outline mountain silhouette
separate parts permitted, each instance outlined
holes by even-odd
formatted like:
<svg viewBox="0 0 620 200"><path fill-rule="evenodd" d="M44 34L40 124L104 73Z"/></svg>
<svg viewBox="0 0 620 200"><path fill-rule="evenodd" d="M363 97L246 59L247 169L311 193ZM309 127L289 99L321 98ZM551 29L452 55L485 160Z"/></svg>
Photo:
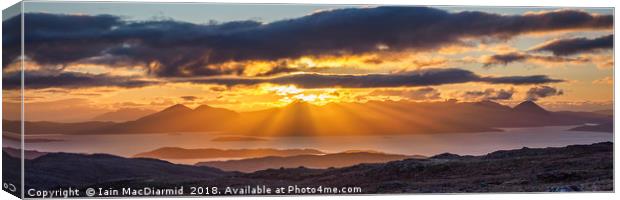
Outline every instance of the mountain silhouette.
<svg viewBox="0 0 620 200"><path fill-rule="evenodd" d="M439 102L383 101L371 101L364 103L331 103L320 106L301 101L297 101L283 107L247 112L238 113L231 110L203 105L194 109L178 104L135 120L120 123L100 122L66 123L42 122L26 122L26 134L45 134L50 133L73 134L110 134L135 133L205 132L219 132L231 135L260 137L284 136L289 137L294 136L369 135L458 133L493 131L499 131L499 128L543 126L580 125L587 123L601 124L611 122L613 116L591 112L578 112L566 111L550 112L531 101L525 101L512 108L492 101L470 102L445 101ZM8 131L19 131L19 122L3 120Z"/></svg>
<svg viewBox="0 0 620 200"><path fill-rule="evenodd" d="M125 108L114 111L105 113L97 116L92 119L94 121L101 121L118 122L131 121L145 116L151 114L155 113L157 111L147 109Z"/></svg>
<svg viewBox="0 0 620 200"><path fill-rule="evenodd" d="M549 114L549 112L532 101L530 101L528 100L521 103L514 107L513 110L517 112L526 113L537 114L541 114L546 115L544 114Z"/></svg>
<svg viewBox="0 0 620 200"><path fill-rule="evenodd" d="M192 111L192 109L182 104L176 104L174 105L164 109L159 113L169 113L184 112L188 112Z"/></svg>
<svg viewBox="0 0 620 200"><path fill-rule="evenodd" d="M165 147L137 154L133 157L155 158L160 159L203 159L226 158L245 158L254 157L277 156L313 155L316 154L323 154L325 153L314 149L271 149L267 148L257 149L217 149L213 148L201 149L187 149L175 147Z"/></svg>
<svg viewBox="0 0 620 200"><path fill-rule="evenodd" d="M599 114L613 116L614 112L614 110L612 109L608 109L604 110L600 110L594 111L594 113L598 113Z"/></svg>
<svg viewBox="0 0 620 200"><path fill-rule="evenodd" d="M203 131L216 131L224 129L232 120L238 117L238 113L230 110L205 106L199 106L195 110L181 104L176 104L156 113L142 117L136 120L117 124L96 131L96 132L111 133L140 133L163 132L180 132Z"/></svg>

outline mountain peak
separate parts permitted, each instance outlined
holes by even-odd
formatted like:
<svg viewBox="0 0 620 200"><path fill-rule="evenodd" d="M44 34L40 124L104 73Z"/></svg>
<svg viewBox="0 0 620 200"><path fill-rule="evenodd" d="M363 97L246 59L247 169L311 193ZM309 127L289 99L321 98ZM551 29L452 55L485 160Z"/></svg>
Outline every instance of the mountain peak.
<svg viewBox="0 0 620 200"><path fill-rule="evenodd" d="M163 110L162 111L162 112L177 111L190 111L192 110L188 107L182 104L176 104L174 105L169 107Z"/></svg>
<svg viewBox="0 0 620 200"><path fill-rule="evenodd" d="M213 107L206 105L201 105L197 107L193 110L199 111L200 110L212 109Z"/></svg>
<svg viewBox="0 0 620 200"><path fill-rule="evenodd" d="M530 113L547 113L549 112L535 103L535 102L528 100L529 101L525 101L519 104L513 108L514 111Z"/></svg>
<svg viewBox="0 0 620 200"><path fill-rule="evenodd" d="M484 101L475 102L474 105L485 108L496 109L506 110L510 110L511 108L507 106L501 104L494 101L488 100L482 100Z"/></svg>

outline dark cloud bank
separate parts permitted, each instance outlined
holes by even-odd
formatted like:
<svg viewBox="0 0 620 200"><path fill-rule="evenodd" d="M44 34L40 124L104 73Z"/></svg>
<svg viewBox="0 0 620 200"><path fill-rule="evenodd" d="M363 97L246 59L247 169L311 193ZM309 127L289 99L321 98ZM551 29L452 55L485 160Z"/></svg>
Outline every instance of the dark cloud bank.
<svg viewBox="0 0 620 200"><path fill-rule="evenodd" d="M141 87L149 85L157 84L157 82L141 80L137 77L132 77L112 76L104 74L99 74L95 75L91 74L72 72L65 72L58 74L54 74L42 73L34 71L24 73L24 89L31 89L56 88L76 88L99 87L104 87L104 86L128 88ZM9 74L3 74L2 84L4 89L19 89L21 86L21 73L11 73Z"/></svg>
<svg viewBox="0 0 620 200"><path fill-rule="evenodd" d="M548 43L536 48L534 51L548 51L552 53L557 56L561 56L572 55L585 52L589 52L608 49L613 49L613 41L614 35L608 35L592 39L584 38L577 38L558 40Z"/></svg>
<svg viewBox="0 0 620 200"><path fill-rule="evenodd" d="M526 52L514 52L503 54L498 54L491 56L483 63L485 67L500 65L506 65L515 62L524 62L530 60L538 60L551 63L572 62L590 62L590 59L578 57L567 57L581 53L593 52L613 49L613 42L614 34L591 39L585 38L576 38L557 40L545 43L531 50L530 52L550 52L554 54L551 56L541 55L537 55Z"/></svg>
<svg viewBox="0 0 620 200"><path fill-rule="evenodd" d="M89 16L85 15L63 15L39 13L25 13L25 25L29 28L25 35L26 53L28 57L42 65L59 65L75 62L90 62L110 64L136 64L149 67L151 74L162 77L205 76L228 74L238 74L241 69L218 69L212 65L230 61L261 60L272 60L286 58L296 58L304 55L345 54L377 51L377 45L387 46L391 50L411 49L416 50L427 50L450 44L460 43L463 38L509 38L522 33L577 29L610 29L613 24L613 15L593 15L582 11L570 10L521 15L502 15L479 12L468 12L450 13L439 9L422 7L379 7L342 9L321 12L298 18L265 24L254 21L238 21L212 25L187 23L176 21L128 21L116 16L106 15ZM8 32L3 35L3 42L8 48L18 46L13 44L19 36L12 32ZM2 22L6 30L14 30L19 24L19 18L13 18ZM18 55L4 53L3 67ZM556 51L562 53L566 53L570 51ZM557 50L549 47L552 52Z"/></svg>
<svg viewBox="0 0 620 200"><path fill-rule="evenodd" d="M563 82L563 80L553 79L543 75L527 76L506 76L496 77L479 75L467 70L455 68L451 68L437 69L426 69L390 74L345 75L315 74L317 73L301 74L296 74L270 78L219 78L193 79L191 82L230 85L250 85L263 83L284 84L293 84L303 88L325 88L332 87L355 88L397 87L410 86L408 87L421 86L430 86L474 82L480 82L492 84L509 84L516 85L539 84Z"/></svg>
<svg viewBox="0 0 620 200"><path fill-rule="evenodd" d="M172 78L167 80L174 82L186 82L206 84L218 84L230 86L241 85L252 85L264 83L283 84L292 84L304 88L328 88L333 87L358 88L400 87L429 86L475 82L494 84L529 85L564 82L564 80L556 79L541 75L527 76L482 76L467 70L455 68L434 68L388 74L344 75L322 74L313 73L305 74L296 74L267 78L195 78ZM83 73L69 72L53 75L34 72L26 72L25 77L25 87L33 89L50 88L76 88L109 86L130 88L163 83L143 80L138 77L127 77L111 76L103 74L95 75ZM3 80L3 85L8 89L17 89L20 85L20 73L6 74Z"/></svg>
<svg viewBox="0 0 620 200"><path fill-rule="evenodd" d="M483 62L484 67L489 67L501 65L507 65L514 62L524 62L528 61L537 60L549 63L577 62L581 63L591 61L587 58L576 58L555 56L551 56L537 55L519 52L512 52L510 53L493 55Z"/></svg>

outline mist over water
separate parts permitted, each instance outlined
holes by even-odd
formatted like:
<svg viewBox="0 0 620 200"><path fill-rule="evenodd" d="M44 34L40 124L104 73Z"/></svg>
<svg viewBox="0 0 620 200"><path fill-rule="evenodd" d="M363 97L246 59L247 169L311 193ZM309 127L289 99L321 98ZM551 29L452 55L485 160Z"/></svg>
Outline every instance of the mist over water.
<svg viewBox="0 0 620 200"><path fill-rule="evenodd" d="M26 149L49 152L104 153L130 157L136 154L164 147L200 148L239 149L268 148L282 149L305 148L310 148L332 153L350 150L374 150L389 153L430 156L446 152L464 155L480 155L499 150L516 149L524 147L536 148L545 147L557 147L575 144L588 144L614 140L613 133L566 131L576 126L549 126L547 127L512 128L500 132L460 133L374 136L332 136L310 137L281 137L265 138L261 141L211 141L215 138L226 136L219 133L182 133L148 134L96 135L48 135L28 136L28 138L41 138L59 140L55 142L26 143ZM205 159L178 159L171 162L192 164Z"/></svg>

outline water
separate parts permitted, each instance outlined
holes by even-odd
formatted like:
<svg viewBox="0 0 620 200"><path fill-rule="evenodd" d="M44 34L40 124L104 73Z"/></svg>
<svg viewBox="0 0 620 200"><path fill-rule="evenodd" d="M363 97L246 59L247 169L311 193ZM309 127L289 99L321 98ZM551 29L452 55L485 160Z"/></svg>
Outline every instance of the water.
<svg viewBox="0 0 620 200"><path fill-rule="evenodd" d="M381 152L414 155L435 155L440 153L449 152L464 155L480 155L499 150L514 149L525 147L557 147L575 144L588 144L607 141L613 141L613 133L566 131L576 126L550 126L548 127L511 128L501 132L460 133L408 135L368 136L342 136L312 137L286 137L268 138L264 141L240 141L226 142L210 141L215 138L225 136L220 133L185 133L151 134L94 135L49 135L27 136L32 139L50 139L62 141L27 143L25 149L49 152L104 153L129 157L139 153L163 147L204 148L236 149L267 148L287 149L294 148L310 148L328 152L339 152L349 150L376 150ZM185 163L194 163L202 160L190 159L192 160L172 160L172 162Z"/></svg>

